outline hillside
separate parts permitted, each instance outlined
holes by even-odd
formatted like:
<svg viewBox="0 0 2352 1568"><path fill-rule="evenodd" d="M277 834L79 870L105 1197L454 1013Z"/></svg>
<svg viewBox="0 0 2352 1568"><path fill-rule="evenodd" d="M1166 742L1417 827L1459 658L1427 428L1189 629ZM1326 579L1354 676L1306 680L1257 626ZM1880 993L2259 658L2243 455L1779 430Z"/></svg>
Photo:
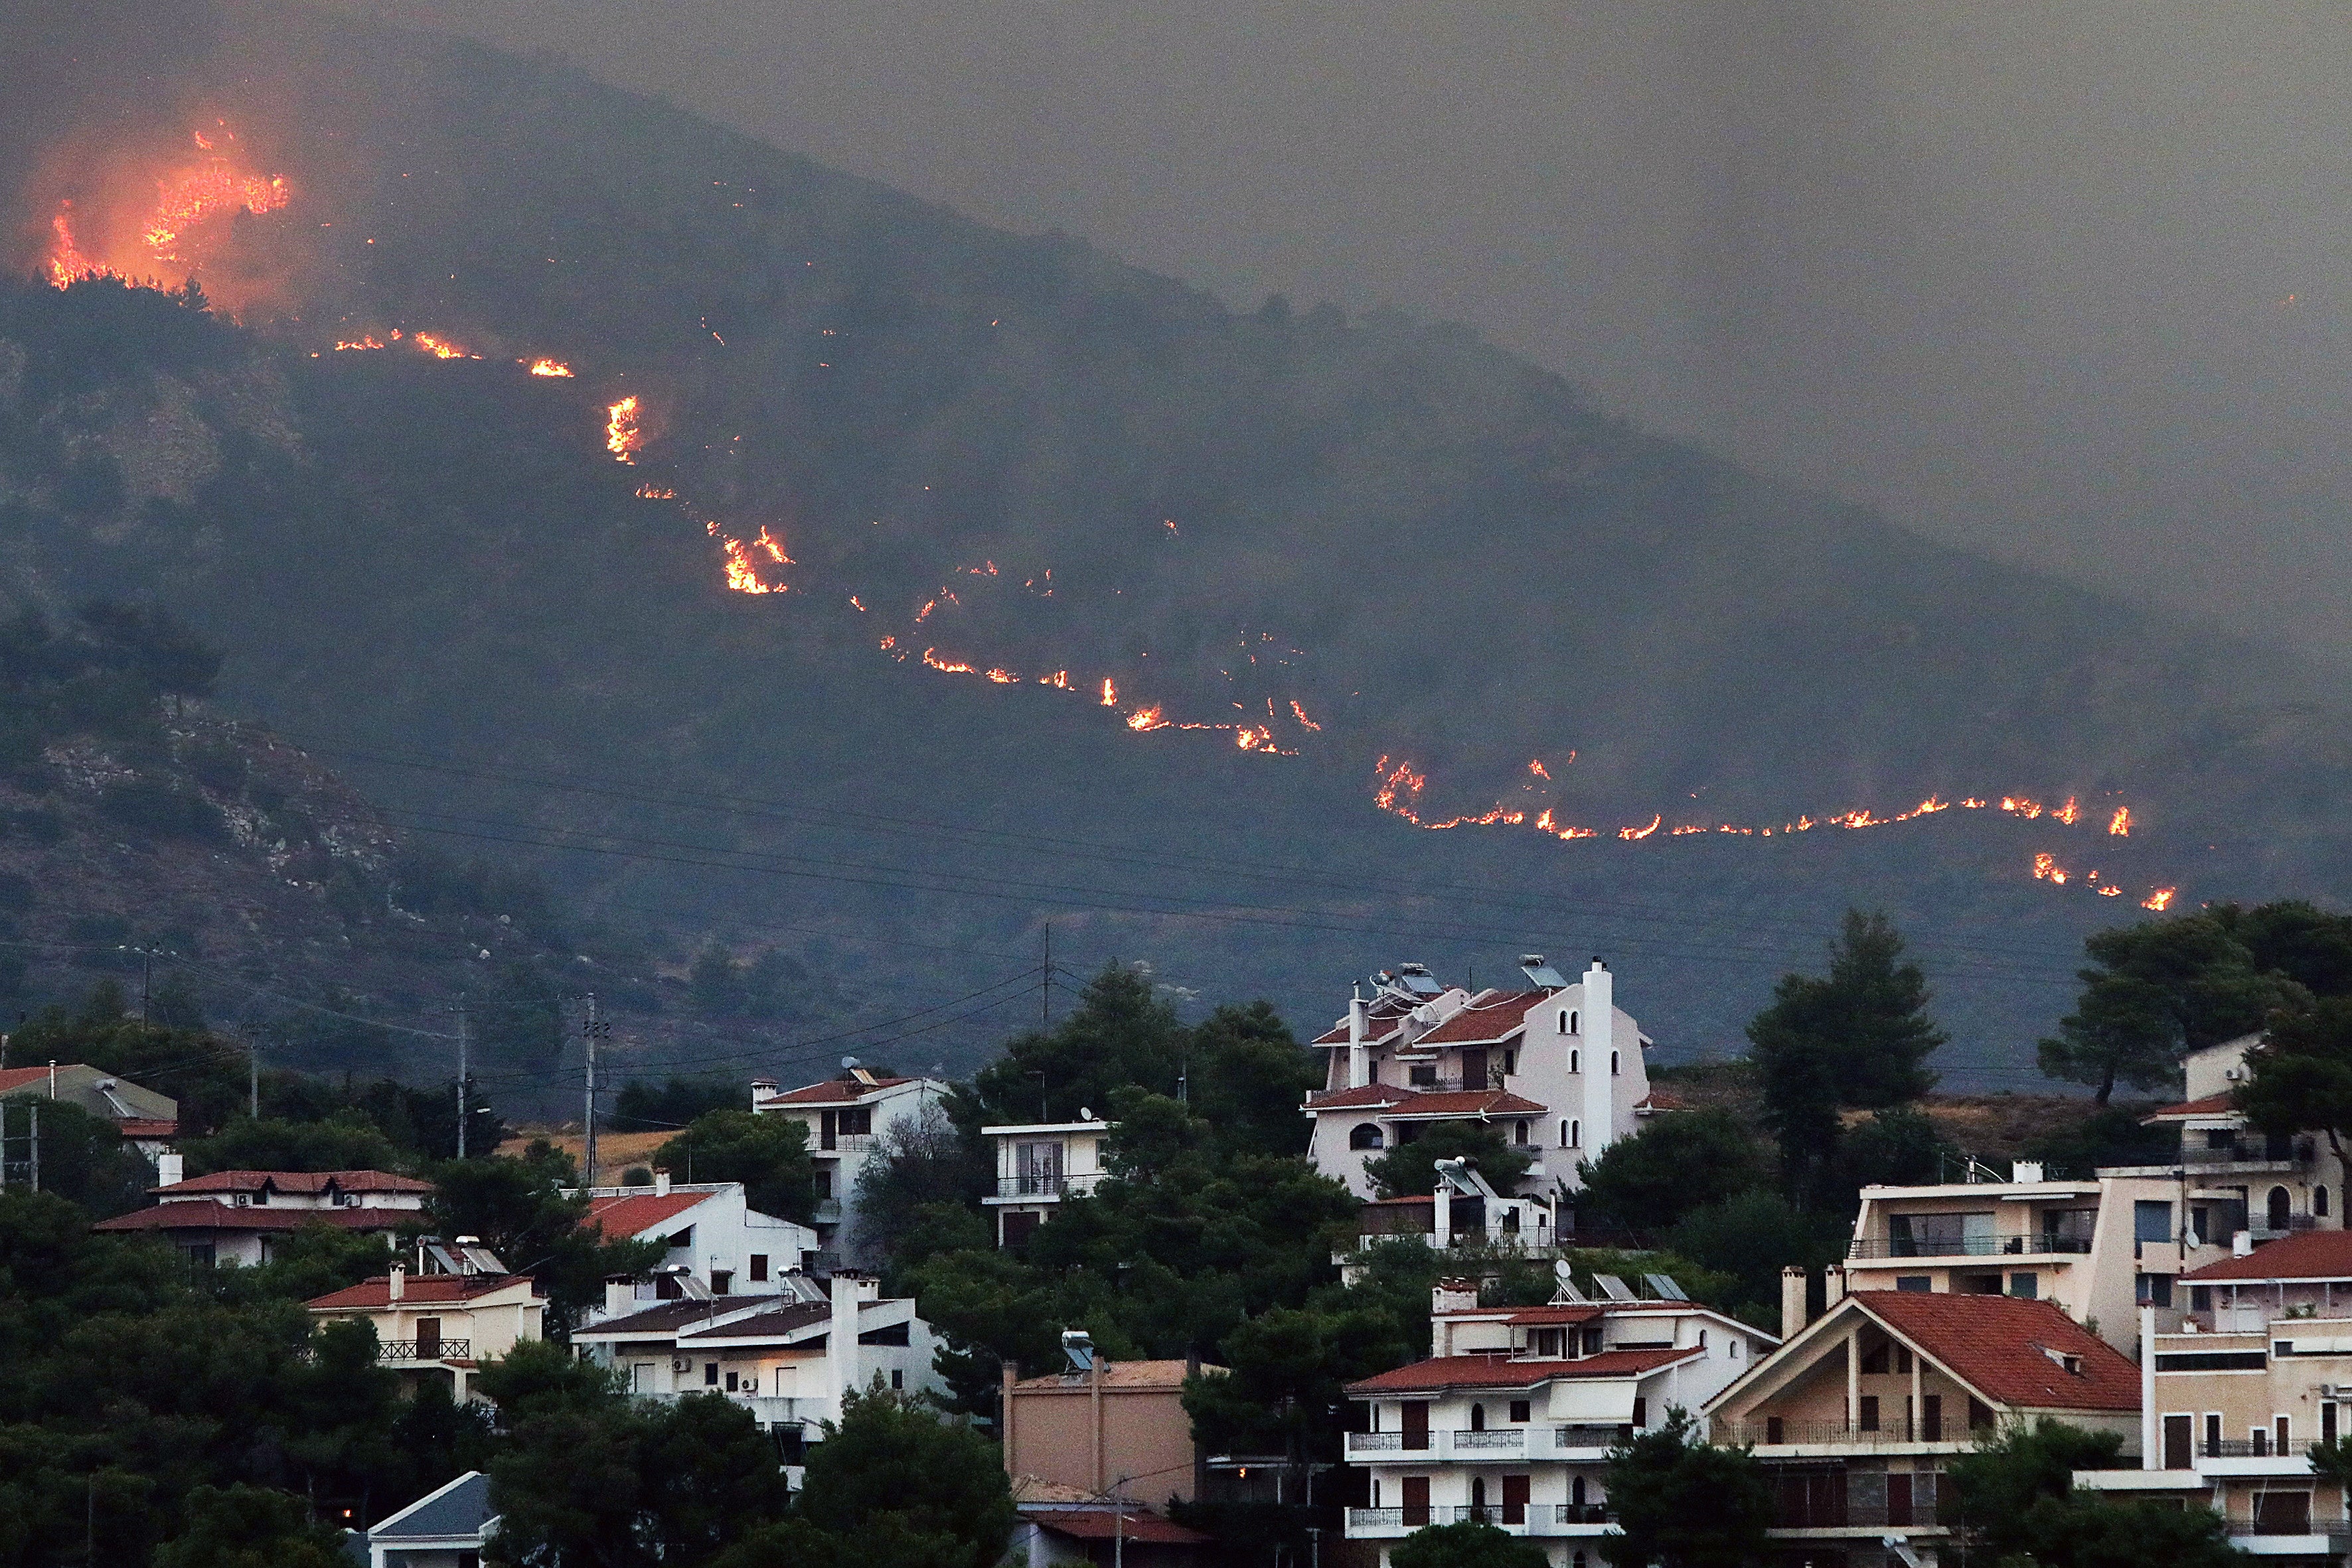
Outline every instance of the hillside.
<svg viewBox="0 0 2352 1568"><path fill-rule="evenodd" d="M175 323L112 362L34 346L10 381L8 559L17 591L54 604L99 591L155 593L230 650L223 693L349 773L407 831L542 862L588 912L688 951L702 933L778 942L879 1014L1018 975L1049 913L1071 962L1147 956L1189 993L1272 994L1305 1024L1350 972L1414 955L1457 974L1534 945L1610 951L1651 1031L1680 1056L1726 1050L1779 967L1809 961L1845 902L1883 903L1921 940L1954 1030L1953 1068L2014 1071L2061 1009L2078 939L2169 887L2179 899L2334 891L2346 861L2332 808L2346 726L2284 658L1953 551L1596 415L1568 384L1450 328L1268 303L1244 312L1062 239L1000 234L542 64L268 4L234 4L107 77L68 77L7 122L23 264L51 261L66 219L83 260L194 273L247 328ZM120 252L201 127L248 193L163 259ZM997 1013L902 1047L968 1062L1009 1016ZM1790 826L1856 812L1869 831Z"/></svg>

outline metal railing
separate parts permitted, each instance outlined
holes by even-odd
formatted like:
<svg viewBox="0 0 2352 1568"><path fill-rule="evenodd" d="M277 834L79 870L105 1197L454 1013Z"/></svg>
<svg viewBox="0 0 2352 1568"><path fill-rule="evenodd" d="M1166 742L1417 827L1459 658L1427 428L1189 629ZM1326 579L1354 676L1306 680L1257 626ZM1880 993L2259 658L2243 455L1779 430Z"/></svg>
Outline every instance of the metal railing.
<svg viewBox="0 0 2352 1568"><path fill-rule="evenodd" d="M1932 1428L1897 1416L1872 1431L1828 1421L1724 1422L1716 1423L1717 1441L1737 1446L1873 1446L1916 1443L1966 1443L1972 1437L1968 1428L1946 1420Z"/></svg>
<svg viewBox="0 0 2352 1568"><path fill-rule="evenodd" d="M1500 1250L1549 1249L1561 1243L1559 1233L1549 1226L1527 1226L1516 1231L1497 1230L1490 1234L1479 1229L1454 1232L1448 1245L1454 1248L1492 1247ZM1434 1231L1412 1230L1358 1234L1358 1250L1366 1250L1385 1243L1412 1240L1432 1247L1437 1246Z"/></svg>
<svg viewBox="0 0 2352 1568"><path fill-rule="evenodd" d="M1560 1503L1553 1505L1553 1523L1562 1525L1583 1524L1603 1524L1616 1521L1613 1510L1601 1504Z"/></svg>
<svg viewBox="0 0 2352 1568"><path fill-rule="evenodd" d="M1458 1523L1477 1523L1498 1526L1526 1524L1528 1513L1538 1505L1528 1504L1507 1505L1496 1503L1454 1506L1451 1510L1452 1521Z"/></svg>
<svg viewBox="0 0 2352 1568"><path fill-rule="evenodd" d="M1425 1527L1432 1522L1432 1516L1445 1511L1440 1509L1425 1506L1412 1509L1394 1507L1381 1508L1350 1508L1346 1510L1346 1528L1350 1531Z"/></svg>
<svg viewBox="0 0 2352 1568"><path fill-rule="evenodd" d="M381 1363L418 1363L471 1359L470 1339L443 1339L436 1341L386 1342L380 1346L378 1359Z"/></svg>
<svg viewBox="0 0 2352 1568"><path fill-rule="evenodd" d="M1927 1259L1946 1258L1980 1258L2089 1254L2093 1246L2091 1238L2045 1233L2018 1233L1995 1236L1895 1238L1891 1237L1857 1238L1849 1243L1848 1258L1861 1259Z"/></svg>
<svg viewBox="0 0 2352 1568"><path fill-rule="evenodd" d="M1064 1195L1082 1195L1092 1193L1103 1177L1099 1173L1037 1173L1002 1178L997 1181L997 1195L1001 1197L1056 1197Z"/></svg>
<svg viewBox="0 0 2352 1568"><path fill-rule="evenodd" d="M1630 1441L1635 1429L1629 1424L1612 1425L1570 1425L1556 1426L1553 1430L1553 1447L1557 1449L1600 1449L1611 1447L1622 1441Z"/></svg>
<svg viewBox="0 0 2352 1568"><path fill-rule="evenodd" d="M822 1142L819 1148L810 1152L816 1154L835 1152L869 1152L876 1145L877 1134L837 1134L830 1142Z"/></svg>
<svg viewBox="0 0 2352 1568"><path fill-rule="evenodd" d="M2319 1150L2310 1143L2297 1143L2274 1154L2267 1148L2260 1146L2250 1148L2242 1143L2222 1149L2182 1149L2179 1163L2192 1167L2217 1165L2307 1165L2319 1157Z"/></svg>
<svg viewBox="0 0 2352 1568"><path fill-rule="evenodd" d="M1509 1428L1491 1429L1458 1429L1453 1432L1453 1447L1457 1449L1523 1450L1525 1446L1524 1429Z"/></svg>
<svg viewBox="0 0 2352 1568"><path fill-rule="evenodd" d="M1368 1452L1402 1452L1404 1436L1402 1432L1346 1433L1345 1447L1349 1458Z"/></svg>

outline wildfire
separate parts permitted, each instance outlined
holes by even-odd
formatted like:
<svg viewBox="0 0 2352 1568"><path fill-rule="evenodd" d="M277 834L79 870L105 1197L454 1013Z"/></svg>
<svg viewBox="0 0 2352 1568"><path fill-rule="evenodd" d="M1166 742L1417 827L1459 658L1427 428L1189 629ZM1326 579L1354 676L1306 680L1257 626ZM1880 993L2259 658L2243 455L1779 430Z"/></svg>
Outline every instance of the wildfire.
<svg viewBox="0 0 2352 1568"><path fill-rule="evenodd" d="M1069 689L1072 684L1066 669L1053 672L1037 678L1039 683L1065 690Z"/></svg>
<svg viewBox="0 0 2352 1568"><path fill-rule="evenodd" d="M1169 727L1169 722L1163 716L1161 706L1154 705L1136 710L1127 716L1126 722L1130 729L1139 731L1146 731Z"/></svg>
<svg viewBox="0 0 2352 1568"><path fill-rule="evenodd" d="M1529 772L1536 777L1548 781L1552 777L1538 759L1531 759L1528 764Z"/></svg>
<svg viewBox="0 0 2352 1568"><path fill-rule="evenodd" d="M634 464L643 441L639 420L639 398L630 394L608 406L605 437L607 450L623 464Z"/></svg>
<svg viewBox="0 0 2352 1568"><path fill-rule="evenodd" d="M79 249L73 234L69 202L62 203L51 221L53 243L48 264L49 275L54 285L62 288L81 277L101 272L103 268Z"/></svg>
<svg viewBox="0 0 2352 1568"><path fill-rule="evenodd" d="M722 542L725 562L726 586L730 591L751 595L765 595L782 590L761 581L751 558L749 548L740 541L730 538Z"/></svg>
<svg viewBox="0 0 2352 1568"><path fill-rule="evenodd" d="M927 667L948 673L961 674L977 674L974 667L967 663L943 661L938 658L935 649L926 647L921 656L921 662Z"/></svg>
<svg viewBox="0 0 2352 1568"><path fill-rule="evenodd" d="M1016 684L1020 679L1015 673L1000 668L992 668L984 672L987 679L993 683L1004 685Z"/></svg>
<svg viewBox="0 0 2352 1568"><path fill-rule="evenodd" d="M1628 841L1637 841L1648 838L1657 832L1663 822L1662 814L1654 816L1649 825L1637 828L1630 826L1619 829L1619 837Z"/></svg>
<svg viewBox="0 0 2352 1568"><path fill-rule="evenodd" d="M780 542L775 539L769 529L762 525L753 543L776 564L794 564L792 559L785 554Z"/></svg>
<svg viewBox="0 0 2352 1568"><path fill-rule="evenodd" d="M539 377L572 378L575 374L568 364L551 358L542 357L527 362L530 374Z"/></svg>
<svg viewBox="0 0 2352 1568"><path fill-rule="evenodd" d="M2175 898L2177 889L2173 888L2162 888L2155 890L2142 902L2141 907L2151 911L2162 912L2168 910Z"/></svg>
<svg viewBox="0 0 2352 1568"><path fill-rule="evenodd" d="M2081 815L2076 797L2070 795L2062 807L2056 809L2052 814L2056 820L2066 826L2072 826L2079 820Z"/></svg>
<svg viewBox="0 0 2352 1568"><path fill-rule="evenodd" d="M335 352L358 352L384 350L387 344L371 333L355 340L338 341L334 346Z"/></svg>
<svg viewBox="0 0 2352 1568"><path fill-rule="evenodd" d="M1292 699L1289 705L1296 720L1302 728L1314 731L1319 731L1322 726L1310 719L1306 713L1302 706L1297 700Z"/></svg>
<svg viewBox="0 0 2352 1568"><path fill-rule="evenodd" d="M2056 864L2054 855L2044 852L2034 854L2032 867L2032 876L2035 880L2047 879L2056 886L2063 886L2069 879L2069 873Z"/></svg>
<svg viewBox="0 0 2352 1568"><path fill-rule="evenodd" d="M2116 808L2110 819L2107 829L2109 835L2121 837L2129 836L2132 824L2131 813L2128 806Z"/></svg>
<svg viewBox="0 0 2352 1568"><path fill-rule="evenodd" d="M1117 700L1115 684L1111 678L1106 677L1101 683L1100 705L1106 707L1117 707Z"/></svg>
<svg viewBox="0 0 2352 1568"><path fill-rule="evenodd" d="M669 500L677 499L677 492L673 489L656 486L649 482L637 487L635 493L637 498L656 500Z"/></svg>
<svg viewBox="0 0 2352 1568"><path fill-rule="evenodd" d="M414 333L411 340L419 350L439 359L446 360L462 359L477 360L481 357L439 335L423 331Z"/></svg>
<svg viewBox="0 0 2352 1568"><path fill-rule="evenodd" d="M109 246L78 234L71 202L61 202L50 223L52 241L45 269L51 281L60 287L94 273L136 278L154 275L164 264L198 265L194 242L220 220L242 214L259 216L287 207L294 195L287 178L246 170L226 150L236 139L223 124L211 136L200 132L192 135L199 158L158 178L153 204L133 221L131 239Z"/></svg>

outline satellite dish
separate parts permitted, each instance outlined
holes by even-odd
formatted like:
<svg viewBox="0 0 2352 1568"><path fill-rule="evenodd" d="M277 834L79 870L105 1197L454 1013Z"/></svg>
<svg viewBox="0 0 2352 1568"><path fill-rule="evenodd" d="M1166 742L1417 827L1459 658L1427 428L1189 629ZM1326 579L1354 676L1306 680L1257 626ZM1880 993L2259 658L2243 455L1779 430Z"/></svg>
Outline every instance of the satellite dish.
<svg viewBox="0 0 2352 1568"><path fill-rule="evenodd" d="M1083 1121L1090 1121L1094 1120L1094 1116L1090 1107L1081 1106L1078 1111L1078 1119Z"/></svg>
<svg viewBox="0 0 2352 1568"><path fill-rule="evenodd" d="M845 1069L853 1069L861 1065L860 1059L854 1056L845 1056L841 1058L841 1067Z"/></svg>

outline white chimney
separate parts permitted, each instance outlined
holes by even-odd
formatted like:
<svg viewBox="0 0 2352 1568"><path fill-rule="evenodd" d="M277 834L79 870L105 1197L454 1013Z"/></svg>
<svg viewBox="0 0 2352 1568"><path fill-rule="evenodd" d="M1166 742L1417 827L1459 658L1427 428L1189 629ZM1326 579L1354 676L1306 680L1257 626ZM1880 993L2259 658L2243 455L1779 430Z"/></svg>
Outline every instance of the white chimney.
<svg viewBox="0 0 2352 1568"><path fill-rule="evenodd" d="M671 1185L671 1174L667 1169L657 1168L653 1171L653 1191L656 1197L669 1195Z"/></svg>
<svg viewBox="0 0 2352 1568"><path fill-rule="evenodd" d="M635 1304L635 1285L631 1279L624 1276L608 1278L605 1282L604 1310L609 1316L616 1317L627 1314Z"/></svg>
<svg viewBox="0 0 2352 1568"><path fill-rule="evenodd" d="M750 1085L751 1108L756 1110L764 1099L773 1096L779 1089L779 1083L773 1079L762 1077L752 1079Z"/></svg>
<svg viewBox="0 0 2352 1568"><path fill-rule="evenodd" d="M396 1305L404 1300L406 1269L398 1264L390 1268L387 1280L388 1286L388 1302Z"/></svg>
<svg viewBox="0 0 2352 1568"><path fill-rule="evenodd" d="M2251 1256L2253 1250L2253 1244L2251 1231L2242 1229L2233 1232L2231 1240L2232 1256L2242 1258Z"/></svg>
<svg viewBox="0 0 2352 1568"><path fill-rule="evenodd" d="M1596 1163L1613 1141L1615 1081L1610 1068L1614 1045L1613 1018L1613 977L1597 954L1581 978L1581 1064L1583 1082L1582 1158Z"/></svg>
<svg viewBox="0 0 2352 1568"><path fill-rule="evenodd" d="M170 1187L180 1184L184 1178L184 1158L179 1152L167 1151L159 1153L156 1162L157 1186Z"/></svg>
<svg viewBox="0 0 2352 1568"><path fill-rule="evenodd" d="M1360 996L1354 994L1351 988L1348 1024L1349 1031L1349 1068L1347 1088L1362 1087L1368 1083L1368 1056L1365 1043L1366 1023L1366 1007Z"/></svg>
<svg viewBox="0 0 2352 1568"><path fill-rule="evenodd" d="M849 1271L836 1271L829 1280L830 1313L826 1354L825 1390L838 1416L845 1393L862 1389L859 1303L878 1299L878 1283L874 1278Z"/></svg>
<svg viewBox="0 0 2352 1568"><path fill-rule="evenodd" d="M1824 1286L1825 1310L1834 1309L1846 1295L1846 1274L1842 1265L1832 1263L1824 1269Z"/></svg>

